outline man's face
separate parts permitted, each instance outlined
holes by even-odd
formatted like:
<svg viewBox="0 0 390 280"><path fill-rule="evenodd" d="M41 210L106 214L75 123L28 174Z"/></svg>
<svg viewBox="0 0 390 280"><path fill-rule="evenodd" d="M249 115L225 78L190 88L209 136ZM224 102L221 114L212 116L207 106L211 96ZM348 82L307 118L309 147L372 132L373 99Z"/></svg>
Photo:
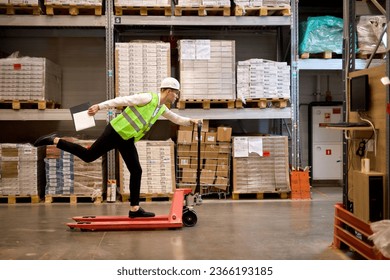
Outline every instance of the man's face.
<svg viewBox="0 0 390 280"><path fill-rule="evenodd" d="M180 95L180 91L175 89L168 89L169 91L169 99L170 103L174 103L175 102L179 99Z"/></svg>

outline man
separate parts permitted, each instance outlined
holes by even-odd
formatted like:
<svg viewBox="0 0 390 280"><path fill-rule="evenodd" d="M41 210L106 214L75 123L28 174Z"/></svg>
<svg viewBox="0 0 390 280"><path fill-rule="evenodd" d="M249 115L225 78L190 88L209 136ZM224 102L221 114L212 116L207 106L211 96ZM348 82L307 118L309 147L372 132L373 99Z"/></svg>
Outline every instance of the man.
<svg viewBox="0 0 390 280"><path fill-rule="evenodd" d="M172 77L168 77L162 81L159 94L153 93L143 93L127 96L118 97L98 104L92 105L88 110L88 114L92 116L96 114L99 110L119 106L127 106L125 110L108 124L100 137L88 149L74 143L66 141L54 133L40 137L35 141L34 146L52 145L54 144L60 149L76 155L85 162L91 162L95 160L113 149L118 149L126 165L130 172L130 207L129 218L144 217L152 217L156 215L151 212L147 212L139 206L142 171L137 151L135 146L135 142L141 139L161 115L176 124L187 126L203 121L200 119L192 119L180 116L174 113L165 106L165 104L174 102L178 99L180 92L180 83Z"/></svg>

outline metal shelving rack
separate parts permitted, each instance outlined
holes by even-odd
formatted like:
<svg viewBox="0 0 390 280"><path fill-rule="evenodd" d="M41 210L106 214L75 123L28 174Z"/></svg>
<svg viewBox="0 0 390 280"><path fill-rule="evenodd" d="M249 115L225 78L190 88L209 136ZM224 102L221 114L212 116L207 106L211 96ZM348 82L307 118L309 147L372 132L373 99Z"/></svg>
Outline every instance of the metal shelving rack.
<svg viewBox="0 0 390 280"><path fill-rule="evenodd" d="M290 26L291 32L291 107L281 109L277 108L255 109L251 108L243 109L217 109L203 110L199 109L181 110L180 115L194 117L201 115L205 119L215 120L220 119L230 120L239 119L290 119L292 123L292 133L291 137L292 147L292 165L298 168L300 155L298 136L299 132L298 63L298 53L297 49L298 43L298 0L291 0L291 16L234 17L208 16L204 17L192 16L183 16L179 17L171 16L114 16L113 11L113 1L106 1L106 15L96 16L44 16L24 15L0 16L0 27L29 27L61 29L65 32L66 28L92 28L105 29L106 45L106 69L107 73L106 90L107 99L114 97L114 47L115 27L135 25L147 27L158 26L230 26L234 27L273 26ZM0 121L15 120L32 121L71 120L67 109L47 109L43 111L26 113L22 110L17 111L5 109L0 111ZM114 115L110 112L101 112L96 116L97 120L108 120ZM113 170L114 160L109 157L109 170Z"/></svg>
<svg viewBox="0 0 390 280"><path fill-rule="evenodd" d="M343 71L344 93L345 93L347 87L348 75L351 72L360 69L364 69L365 67L360 67L359 61L355 55L355 44L353 43L356 39L356 23L355 16L356 18L355 8L356 0L350 0L346 1L343 1L344 27L344 40L343 65L342 69ZM385 194L387 195L385 209L384 218L390 218L390 184L388 176L390 172L389 154L390 150L390 132L388 128L386 131L386 165L387 175L385 181ZM347 171L348 157L346 151L349 149L346 142L343 147L344 149L343 159L345 164L344 168L343 193L343 205L347 210L352 211L351 207L352 207L351 203L348 199L348 175ZM386 12L385 12L387 20L390 18L390 0L386 0ZM388 77L390 74L390 65L389 56L387 52L386 59L386 71ZM386 89L386 100L389 104L389 95L390 91L388 86ZM386 127L389 127L390 121L389 114L386 114ZM390 40L388 35L387 40L387 45L389 45ZM346 110L345 105L344 101L344 110ZM389 25L387 29L389 32Z"/></svg>

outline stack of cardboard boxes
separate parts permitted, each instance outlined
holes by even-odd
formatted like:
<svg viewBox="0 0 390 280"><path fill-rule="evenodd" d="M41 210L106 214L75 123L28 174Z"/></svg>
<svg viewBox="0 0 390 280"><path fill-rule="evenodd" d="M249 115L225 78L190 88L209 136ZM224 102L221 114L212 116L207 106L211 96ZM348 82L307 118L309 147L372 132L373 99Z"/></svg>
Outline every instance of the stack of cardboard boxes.
<svg viewBox="0 0 390 280"><path fill-rule="evenodd" d="M200 179L201 193L205 194L213 192L229 192L230 180L231 138L233 128L221 126L217 128L209 128L209 121L204 121L202 128L200 143L201 147L200 152ZM198 135L197 126L191 127L187 127L181 126L178 131L177 144L177 177L178 187L186 187L195 188L197 181L198 159Z"/></svg>
<svg viewBox="0 0 390 280"><path fill-rule="evenodd" d="M39 194L40 190L44 183L44 175L42 166L45 153L45 149L33 147L29 144L9 144L5 143L0 145L0 195L24 195L35 196Z"/></svg>

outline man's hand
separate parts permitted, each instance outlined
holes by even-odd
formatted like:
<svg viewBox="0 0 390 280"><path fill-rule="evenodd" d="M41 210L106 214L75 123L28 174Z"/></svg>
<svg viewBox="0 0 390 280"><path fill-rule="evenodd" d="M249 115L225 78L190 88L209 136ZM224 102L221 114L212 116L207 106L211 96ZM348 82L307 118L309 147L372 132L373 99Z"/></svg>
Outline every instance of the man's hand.
<svg viewBox="0 0 390 280"><path fill-rule="evenodd" d="M200 123L203 124L203 119L192 119L190 120L192 124L196 124Z"/></svg>
<svg viewBox="0 0 390 280"><path fill-rule="evenodd" d="M99 108L98 104L94 104L96 105L92 105L90 108L89 106L88 113L90 116L94 116L99 110Z"/></svg>

